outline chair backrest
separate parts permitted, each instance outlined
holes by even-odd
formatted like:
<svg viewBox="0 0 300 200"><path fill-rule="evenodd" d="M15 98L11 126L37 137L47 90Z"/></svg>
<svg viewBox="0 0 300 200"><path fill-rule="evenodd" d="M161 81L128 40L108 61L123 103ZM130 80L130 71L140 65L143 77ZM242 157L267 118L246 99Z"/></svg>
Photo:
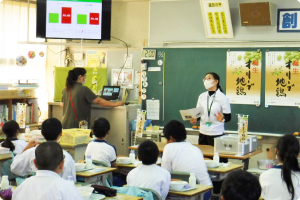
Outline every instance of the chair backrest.
<svg viewBox="0 0 300 200"><path fill-rule="evenodd" d="M186 172L183 172L173 171L171 173L171 179L181 179L181 180L189 182L190 173ZM196 184L200 184L200 181L196 175Z"/></svg>
<svg viewBox="0 0 300 200"><path fill-rule="evenodd" d="M141 189L145 191L148 191L152 193L153 197L154 200L162 200L162 197L154 190L149 188L145 188L139 187Z"/></svg>
<svg viewBox="0 0 300 200"><path fill-rule="evenodd" d="M102 161L94 160L92 160L92 163L98 166L110 167L112 166L110 166L106 163Z"/></svg>

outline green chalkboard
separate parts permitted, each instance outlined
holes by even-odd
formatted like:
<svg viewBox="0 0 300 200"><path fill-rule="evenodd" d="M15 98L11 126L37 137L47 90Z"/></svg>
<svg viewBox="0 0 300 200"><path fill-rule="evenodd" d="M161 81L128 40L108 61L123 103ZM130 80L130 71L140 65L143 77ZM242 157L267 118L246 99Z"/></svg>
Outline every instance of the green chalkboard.
<svg viewBox="0 0 300 200"><path fill-rule="evenodd" d="M165 88L164 101L164 109L163 106L163 86L158 83L163 82L163 66L161 71L151 71L147 70L147 79L148 85L146 93L148 99L160 99L160 120L153 120L154 125L163 126L171 120L175 119L183 122L187 128L191 128L192 124L188 121L183 121L179 112L179 110L194 108L201 93L205 91L202 80L207 72L216 72L220 77L220 84L226 95L226 53L229 48L146 48L149 49L156 49L156 60L152 61L147 61L147 67L158 67L158 61L163 59L162 55L165 53L165 79L163 84ZM265 102L264 98L265 92L265 55L266 51L299 51L299 48L261 48L262 56L262 78L261 101L261 105L257 107L253 105L243 105L231 104L232 116L232 120L225 125L225 130L237 130L237 120L236 113L245 114L249 115L249 132L270 133L279 133L277 134L293 133L300 130L300 110L298 107L276 106L265 107ZM256 51L258 48L237 48L229 50L233 51ZM146 110L146 102L144 99L142 103L142 108ZM164 120L163 117L163 108L164 110Z"/></svg>

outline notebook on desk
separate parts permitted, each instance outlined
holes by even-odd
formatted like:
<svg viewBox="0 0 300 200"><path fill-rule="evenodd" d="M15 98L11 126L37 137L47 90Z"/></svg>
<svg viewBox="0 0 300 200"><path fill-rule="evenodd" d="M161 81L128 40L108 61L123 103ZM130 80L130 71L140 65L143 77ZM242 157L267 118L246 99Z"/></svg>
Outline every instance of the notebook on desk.
<svg viewBox="0 0 300 200"><path fill-rule="evenodd" d="M105 99L106 100L115 101L113 100L118 100L119 96L120 88L120 86L103 86L102 92L101 94L101 98Z"/></svg>

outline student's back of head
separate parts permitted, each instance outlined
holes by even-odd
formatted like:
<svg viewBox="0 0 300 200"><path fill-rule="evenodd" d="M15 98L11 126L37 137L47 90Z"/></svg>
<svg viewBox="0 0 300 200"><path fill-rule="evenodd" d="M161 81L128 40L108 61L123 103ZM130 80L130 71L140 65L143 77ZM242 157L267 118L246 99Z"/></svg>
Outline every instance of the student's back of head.
<svg viewBox="0 0 300 200"><path fill-rule="evenodd" d="M168 142L180 142L185 140L186 138L186 130L184 124L176 120L171 120L171 121L167 123L164 127L163 131L164 135L166 138Z"/></svg>
<svg viewBox="0 0 300 200"><path fill-rule="evenodd" d="M18 123L16 121L12 120L5 122L2 127L2 130L3 132L6 136L6 138L2 144L2 147L10 148L10 151L14 151L15 149L15 147L11 140L13 138L17 139L16 138L20 128Z"/></svg>
<svg viewBox="0 0 300 200"><path fill-rule="evenodd" d="M261 194L261 188L260 184L258 180L255 176L248 172L243 170L237 170L232 172L227 176L222 185L222 194L223 200L258 200Z"/></svg>
<svg viewBox="0 0 300 200"><path fill-rule="evenodd" d="M62 132L62 125L60 121L58 119L54 118L48 118L50 119L46 119L42 124L41 128L41 132L44 137L47 141L55 141L59 138L58 137Z"/></svg>
<svg viewBox="0 0 300 200"><path fill-rule="evenodd" d="M296 172L300 172L300 170L297 157L298 157L300 148L298 139L293 135L289 135L287 134L280 138L279 139L276 147L276 151L279 159L279 161L283 162L282 168L281 171L282 177L287 186L289 192L292 198L290 199L294 199L295 191L295 189L292 180L292 171Z"/></svg>
<svg viewBox="0 0 300 200"><path fill-rule="evenodd" d="M149 140L146 140L139 144L138 149L138 156L139 160L141 160L144 165L148 165L155 164L159 155L159 150L156 144L153 142Z"/></svg>
<svg viewBox="0 0 300 200"><path fill-rule="evenodd" d="M107 119L105 118L100 117L100 118L95 119L92 125L92 129L93 133L97 138L101 138L105 137L108 133L110 129L110 125Z"/></svg>
<svg viewBox="0 0 300 200"><path fill-rule="evenodd" d="M46 142L39 145L37 147L35 151L35 163L38 170L45 170L56 171L57 167L61 164L64 158L63 155L63 151L61 146L56 142L50 141L51 142Z"/></svg>

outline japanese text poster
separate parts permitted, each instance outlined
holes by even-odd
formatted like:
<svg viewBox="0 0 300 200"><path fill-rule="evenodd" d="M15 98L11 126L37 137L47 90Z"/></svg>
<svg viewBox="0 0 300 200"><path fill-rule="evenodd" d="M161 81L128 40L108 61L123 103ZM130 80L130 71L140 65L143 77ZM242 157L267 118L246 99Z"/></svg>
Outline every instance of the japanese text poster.
<svg viewBox="0 0 300 200"><path fill-rule="evenodd" d="M226 95L229 99L231 104L241 104L260 105L261 83L261 52L239 51L235 51L231 52L227 52L227 59L226 82Z"/></svg>
<svg viewBox="0 0 300 200"><path fill-rule="evenodd" d="M299 66L300 52L296 51L295 52L289 51L273 51L271 52L266 52L266 78L265 83L266 81L265 92L265 106L271 105L284 106L300 106L300 77Z"/></svg>
<svg viewBox="0 0 300 200"><path fill-rule="evenodd" d="M86 54L86 66L89 67L100 67L104 68L107 67L107 61L106 63L107 57L107 52L105 51L87 51Z"/></svg>
<svg viewBox="0 0 300 200"><path fill-rule="evenodd" d="M206 34L206 38L233 38L233 32L232 28L230 11L229 7L228 0L200 0L200 5L201 7L203 20Z"/></svg>

